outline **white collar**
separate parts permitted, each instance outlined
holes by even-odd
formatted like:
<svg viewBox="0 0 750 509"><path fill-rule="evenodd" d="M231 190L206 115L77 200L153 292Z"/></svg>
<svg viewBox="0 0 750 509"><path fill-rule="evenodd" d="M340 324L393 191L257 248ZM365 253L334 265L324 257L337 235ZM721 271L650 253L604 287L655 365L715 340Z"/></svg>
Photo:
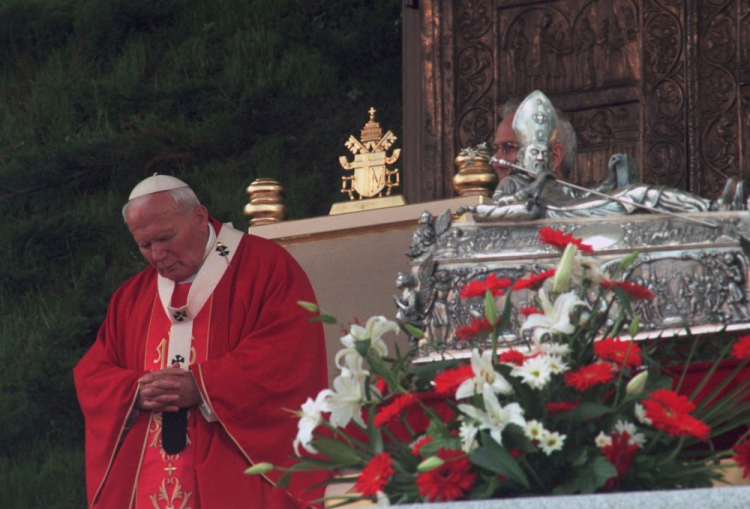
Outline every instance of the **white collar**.
<svg viewBox="0 0 750 509"><path fill-rule="evenodd" d="M216 235L215 230L211 222L208 222L208 238L203 258L201 264L196 272L186 279L178 282L177 284L183 284L192 283L195 279L202 266L212 249L216 240Z"/></svg>

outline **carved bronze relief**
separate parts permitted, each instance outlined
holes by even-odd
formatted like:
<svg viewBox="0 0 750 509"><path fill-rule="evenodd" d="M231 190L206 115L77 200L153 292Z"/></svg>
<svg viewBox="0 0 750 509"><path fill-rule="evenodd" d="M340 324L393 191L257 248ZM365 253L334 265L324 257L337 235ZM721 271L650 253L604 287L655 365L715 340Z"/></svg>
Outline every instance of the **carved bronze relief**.
<svg viewBox="0 0 750 509"><path fill-rule="evenodd" d="M750 178L750 96L750 3L746 0L556 0L433 0L419 3L422 11L422 129L420 138L421 168L430 174L420 177L422 192L411 200L446 198L450 193L438 194L452 178L452 162L461 148L492 140L505 100L524 97L534 89L540 89L571 118L580 138L575 177L583 184L591 184L604 176L609 155L624 152L636 158L642 182L667 184L706 196L718 196L727 177Z"/></svg>

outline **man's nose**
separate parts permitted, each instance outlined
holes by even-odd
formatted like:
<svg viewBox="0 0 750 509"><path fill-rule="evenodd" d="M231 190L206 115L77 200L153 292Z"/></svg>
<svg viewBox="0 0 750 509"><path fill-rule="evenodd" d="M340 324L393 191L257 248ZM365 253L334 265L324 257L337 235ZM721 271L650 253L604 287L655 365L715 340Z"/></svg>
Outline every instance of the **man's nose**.
<svg viewBox="0 0 750 509"><path fill-rule="evenodd" d="M151 256L154 261L158 261L162 260L166 257L167 253L165 249L163 247L159 246L152 246L151 252Z"/></svg>

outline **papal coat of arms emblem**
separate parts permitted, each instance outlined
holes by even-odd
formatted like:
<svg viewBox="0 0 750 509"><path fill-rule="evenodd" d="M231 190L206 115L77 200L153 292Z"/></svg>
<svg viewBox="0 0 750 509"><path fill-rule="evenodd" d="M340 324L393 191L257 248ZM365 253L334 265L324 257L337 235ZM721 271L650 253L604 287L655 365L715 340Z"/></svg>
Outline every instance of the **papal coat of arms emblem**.
<svg viewBox="0 0 750 509"><path fill-rule="evenodd" d="M355 192L359 199L386 196L390 196L392 189L399 186L400 178L398 169L390 170L386 166L396 162L400 155L400 149L394 149L390 157L386 154L397 138L390 130L383 136L381 126L375 120L375 108L369 108L370 119L361 132L361 139L357 140L352 134L344 145L354 154L354 161L350 163L344 155L339 158L342 167L346 170L353 171L353 175L342 177L342 193L348 193L350 200L355 200Z"/></svg>

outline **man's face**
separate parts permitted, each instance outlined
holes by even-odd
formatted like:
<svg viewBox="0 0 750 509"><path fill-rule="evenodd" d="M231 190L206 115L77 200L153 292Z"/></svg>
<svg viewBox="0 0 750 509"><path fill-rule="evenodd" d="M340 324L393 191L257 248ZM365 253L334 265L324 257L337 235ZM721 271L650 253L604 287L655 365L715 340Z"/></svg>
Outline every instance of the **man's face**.
<svg viewBox="0 0 750 509"><path fill-rule="evenodd" d="M527 169L533 170L534 172L538 172L542 170L551 170L550 163L550 152L548 147L542 144L532 143L525 150L522 166Z"/></svg>
<svg viewBox="0 0 750 509"><path fill-rule="evenodd" d="M497 128L494 141L497 151L495 155L496 159L504 159L512 163L516 163L519 147L516 135L512 127L513 119L514 115L510 115L501 121ZM497 173L499 180L505 177L511 172L511 168L494 161L493 166Z"/></svg>
<svg viewBox="0 0 750 509"><path fill-rule="evenodd" d="M182 211L168 192L161 192L149 195L129 205L126 214L127 223L141 253L157 270L161 276L177 282L185 280L194 274L201 265L205 251L208 234L208 215L205 207L200 206L190 213Z"/></svg>

